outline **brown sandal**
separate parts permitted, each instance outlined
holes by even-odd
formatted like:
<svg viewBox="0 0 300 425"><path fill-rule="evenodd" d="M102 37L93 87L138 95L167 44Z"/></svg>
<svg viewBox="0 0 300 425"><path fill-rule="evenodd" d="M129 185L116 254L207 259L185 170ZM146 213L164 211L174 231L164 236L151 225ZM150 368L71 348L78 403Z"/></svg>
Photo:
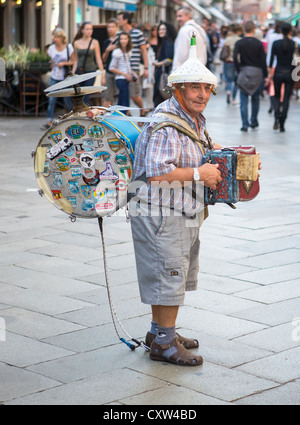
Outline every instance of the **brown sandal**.
<svg viewBox="0 0 300 425"><path fill-rule="evenodd" d="M161 345L157 344L155 340L152 342L150 352L150 359L157 361L163 361L175 364L181 366L195 366L202 365L203 361L203 358L187 351L184 347L179 341L178 338L174 338L172 342L168 344Z"/></svg>
<svg viewBox="0 0 300 425"><path fill-rule="evenodd" d="M190 349L197 348L199 347L199 343L197 339L189 339L182 336L180 334L176 333L176 335L179 341L186 349ZM150 347L153 340L155 339L156 335L152 333L148 332L146 336L145 343L148 347Z"/></svg>

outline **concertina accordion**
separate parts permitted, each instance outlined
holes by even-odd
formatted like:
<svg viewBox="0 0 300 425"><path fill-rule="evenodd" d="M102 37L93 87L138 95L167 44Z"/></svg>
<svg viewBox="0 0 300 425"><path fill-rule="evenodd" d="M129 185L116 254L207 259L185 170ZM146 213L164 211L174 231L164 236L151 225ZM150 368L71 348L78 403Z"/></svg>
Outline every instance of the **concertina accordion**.
<svg viewBox="0 0 300 425"><path fill-rule="evenodd" d="M219 169L221 173L222 180L217 186L216 190L213 190L208 187L204 187L204 202L208 205L213 205L216 203L226 203L233 208L237 208L233 204L239 201L249 201L256 197L260 190L258 173L259 157L254 146L234 146L217 150L212 150L207 152L204 157L204 163L219 164Z"/></svg>

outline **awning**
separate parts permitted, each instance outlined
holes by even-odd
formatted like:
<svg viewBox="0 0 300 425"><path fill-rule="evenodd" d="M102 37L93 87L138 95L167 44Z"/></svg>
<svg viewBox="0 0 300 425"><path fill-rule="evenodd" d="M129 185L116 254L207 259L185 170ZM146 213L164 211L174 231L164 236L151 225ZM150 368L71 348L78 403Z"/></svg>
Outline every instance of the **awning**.
<svg viewBox="0 0 300 425"><path fill-rule="evenodd" d="M185 2L189 4L192 8L200 13L205 17L208 19L211 19L211 16L209 12L204 8L197 3L195 2L197 1L189 0L185 0Z"/></svg>
<svg viewBox="0 0 300 425"><path fill-rule="evenodd" d="M98 7L103 9L112 10L135 12L136 10L136 6L137 0L88 0L88 5Z"/></svg>
<svg viewBox="0 0 300 425"><path fill-rule="evenodd" d="M227 24L233 23L231 22L233 21L228 18L220 11L217 8L213 7L208 7L208 11L214 16L218 19Z"/></svg>

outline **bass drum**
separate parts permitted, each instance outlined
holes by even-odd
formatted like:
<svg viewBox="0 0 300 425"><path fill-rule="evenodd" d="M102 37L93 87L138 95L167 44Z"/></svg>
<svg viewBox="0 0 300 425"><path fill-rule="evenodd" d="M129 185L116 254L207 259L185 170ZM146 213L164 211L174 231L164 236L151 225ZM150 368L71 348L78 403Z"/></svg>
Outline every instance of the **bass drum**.
<svg viewBox="0 0 300 425"><path fill-rule="evenodd" d="M61 210L72 216L84 218L93 218L112 214L127 203L127 189L132 177L133 161L135 142L141 130L132 122L109 119L109 117L126 116L120 112L116 111L105 119L105 114L99 120L86 118L86 111L76 113L55 123L43 136L40 140L35 153L34 168L38 184L42 192L51 203Z"/></svg>

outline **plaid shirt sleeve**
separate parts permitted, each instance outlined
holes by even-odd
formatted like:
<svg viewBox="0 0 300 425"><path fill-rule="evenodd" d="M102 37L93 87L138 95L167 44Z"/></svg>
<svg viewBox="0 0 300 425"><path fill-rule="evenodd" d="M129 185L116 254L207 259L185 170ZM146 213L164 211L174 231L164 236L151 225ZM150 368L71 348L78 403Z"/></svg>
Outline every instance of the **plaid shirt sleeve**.
<svg viewBox="0 0 300 425"><path fill-rule="evenodd" d="M173 128L170 127L161 129L150 136L146 151L145 162L146 173L147 177L151 177L160 176L172 172L180 164L181 144L178 138L178 132Z"/></svg>

